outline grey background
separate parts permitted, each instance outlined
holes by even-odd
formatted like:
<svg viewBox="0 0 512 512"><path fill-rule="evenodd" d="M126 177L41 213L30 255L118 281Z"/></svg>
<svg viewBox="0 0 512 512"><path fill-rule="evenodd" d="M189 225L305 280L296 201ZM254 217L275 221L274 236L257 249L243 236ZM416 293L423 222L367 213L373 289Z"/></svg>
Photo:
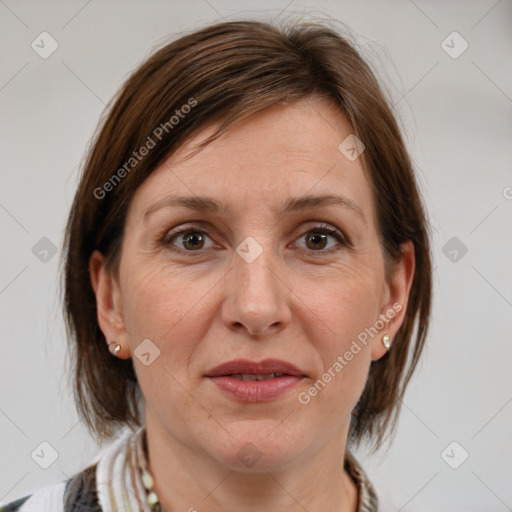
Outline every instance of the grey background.
<svg viewBox="0 0 512 512"><path fill-rule="evenodd" d="M434 231L435 301L427 352L405 398L397 436L389 449L371 457L364 450L358 454L370 477L400 511L512 511L512 435L511 339L512 313L512 172L512 4L511 0L447 1L226 1L222 0L154 1L86 1L48 2L0 0L0 137L2 184L0 194L2 250L0 285L1 328L0 387L0 503L71 476L96 454L97 448L76 416L66 376L65 338L58 296L58 263L64 225L75 187L80 163L104 106L133 68L164 39L220 19L337 19L347 24L388 89L413 156ZM45 30L58 42L58 49L47 59L41 58L30 45ZM469 43L468 49L454 60L441 44L455 30ZM59 456L47 470L40 467L30 453L51 455L51 449L40 442L48 442ZM457 35L446 42L455 52L463 47ZM470 455L457 469L451 468L462 460L463 449ZM52 256L52 243L59 252Z"/></svg>

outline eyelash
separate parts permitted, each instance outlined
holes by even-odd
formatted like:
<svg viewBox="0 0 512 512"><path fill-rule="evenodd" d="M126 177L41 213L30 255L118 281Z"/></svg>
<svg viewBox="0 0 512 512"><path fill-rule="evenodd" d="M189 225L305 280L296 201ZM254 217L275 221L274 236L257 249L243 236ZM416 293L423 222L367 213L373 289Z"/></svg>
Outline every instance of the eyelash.
<svg viewBox="0 0 512 512"><path fill-rule="evenodd" d="M200 249L196 251L188 251L179 248L173 245L172 241L180 235L190 233L199 233L203 235L207 235L209 234L198 226L192 225L178 228L174 231L169 233L167 231L160 240L161 244L167 247L171 250L192 257L196 257L201 251ZM309 229L300 236L299 239L310 233L321 234L327 234L333 236L339 243L342 247L351 248L351 244L347 237L342 232L337 229L325 224L322 224ZM306 251L314 255L326 255L341 249L341 247L328 249L330 250Z"/></svg>

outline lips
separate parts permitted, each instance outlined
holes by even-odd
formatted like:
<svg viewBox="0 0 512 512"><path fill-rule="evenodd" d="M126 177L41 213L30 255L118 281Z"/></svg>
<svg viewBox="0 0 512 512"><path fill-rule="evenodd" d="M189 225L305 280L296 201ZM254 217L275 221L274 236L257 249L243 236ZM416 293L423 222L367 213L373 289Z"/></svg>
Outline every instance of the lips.
<svg viewBox="0 0 512 512"><path fill-rule="evenodd" d="M306 377L305 373L292 364L285 361L274 359L267 359L260 362L254 362L247 360L235 360L224 363L210 370L206 375L208 377L229 376L238 375L266 375L273 374L299 376Z"/></svg>
<svg viewBox="0 0 512 512"><path fill-rule="evenodd" d="M255 362L247 360L235 360L224 363L210 370L205 376L212 381L223 394L234 400L244 402L261 402L273 400L288 392L297 386L308 376L294 365L285 361L273 359L267 359L260 362Z"/></svg>

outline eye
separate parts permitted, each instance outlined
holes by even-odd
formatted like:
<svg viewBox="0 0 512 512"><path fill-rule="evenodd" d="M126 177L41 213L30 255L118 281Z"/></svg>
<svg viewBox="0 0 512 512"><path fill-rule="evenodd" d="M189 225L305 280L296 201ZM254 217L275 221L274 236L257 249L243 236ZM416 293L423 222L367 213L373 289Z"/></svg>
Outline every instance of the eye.
<svg viewBox="0 0 512 512"><path fill-rule="evenodd" d="M194 252L198 252L202 249L212 248L214 246L213 242L206 232L196 226L187 226L178 228L162 237L161 243L170 249L178 252L187 253L191 256L195 256ZM336 251L341 247L350 247L350 242L341 231L329 225L323 224L314 227L303 234L298 240L305 240L305 245L302 249L311 253L318 253L322 254ZM334 239L335 241L329 248L329 238ZM208 239L212 242L209 246L205 243Z"/></svg>
<svg viewBox="0 0 512 512"><path fill-rule="evenodd" d="M209 247L205 247L205 240L210 238L205 232L194 226L189 226L187 227L179 228L165 236L162 242L165 246L170 246L171 249L179 251L181 250L187 252L193 252Z"/></svg>
<svg viewBox="0 0 512 512"><path fill-rule="evenodd" d="M322 252L320 253L332 252L336 250L341 246L349 246L349 244L342 232L335 228L324 224L323 224L309 230L301 236L298 240L305 240L305 249L308 249L313 252ZM337 242L336 242L325 250L329 243L329 238L334 238Z"/></svg>

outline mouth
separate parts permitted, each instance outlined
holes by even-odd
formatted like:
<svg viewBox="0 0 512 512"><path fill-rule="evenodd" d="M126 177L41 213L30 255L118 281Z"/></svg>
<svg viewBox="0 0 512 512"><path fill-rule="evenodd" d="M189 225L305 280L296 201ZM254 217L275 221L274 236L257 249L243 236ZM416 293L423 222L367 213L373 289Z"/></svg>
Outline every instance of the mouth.
<svg viewBox="0 0 512 512"><path fill-rule="evenodd" d="M288 393L299 385L308 376L294 365L285 361L270 359L259 362L254 362L246 360L237 360L224 363L210 370L205 376L214 383L218 391L229 398L239 402L264 402L274 400Z"/></svg>
<svg viewBox="0 0 512 512"><path fill-rule="evenodd" d="M243 381L260 381L272 379L276 378L281 377L286 374L277 373L263 374L253 375L255 374L244 374L241 373L237 374L230 375L232 378Z"/></svg>

